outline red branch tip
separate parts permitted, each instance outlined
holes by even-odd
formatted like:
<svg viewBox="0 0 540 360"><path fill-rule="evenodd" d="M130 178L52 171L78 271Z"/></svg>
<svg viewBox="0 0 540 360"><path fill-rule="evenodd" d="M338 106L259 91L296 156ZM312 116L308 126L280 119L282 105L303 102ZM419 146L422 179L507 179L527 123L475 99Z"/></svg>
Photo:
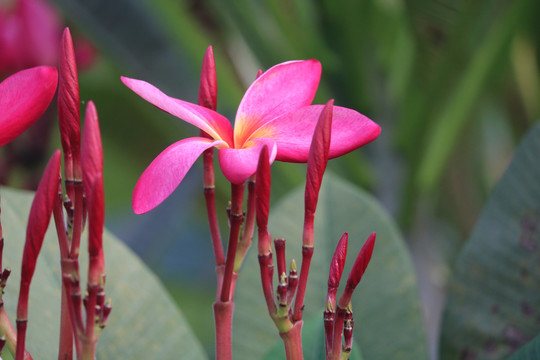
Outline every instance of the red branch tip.
<svg viewBox="0 0 540 360"><path fill-rule="evenodd" d="M328 284L328 288L338 288L339 284L341 278L345 263L348 243L348 233L344 233L339 241L331 261L329 273Z"/></svg>
<svg viewBox="0 0 540 360"><path fill-rule="evenodd" d="M37 259L43 243L44 237L48 227L55 202L60 178L60 152L58 149L52 157L49 162L39 185L31 207L27 228L26 240L23 252L20 287L17 310L17 323L21 322L26 324L28 309L28 300L30 284L35 270ZM24 333L22 336L22 344L18 345L19 356L24 346Z"/></svg>
<svg viewBox="0 0 540 360"><path fill-rule="evenodd" d="M90 259L88 277L89 285L97 286L102 281L100 281L104 276L105 271L104 267L103 240L104 216L105 211L104 200L103 180L101 176L99 176L95 179L92 192L89 199L89 211L88 215L89 231L89 255Z"/></svg>
<svg viewBox="0 0 540 360"><path fill-rule="evenodd" d="M366 241L359 253L352 268L347 281L346 287L339 301L339 306L344 308L348 306L353 292L356 287L360 281L371 259L375 243L376 233L372 233Z"/></svg>
<svg viewBox="0 0 540 360"><path fill-rule="evenodd" d="M80 142L80 101L77 68L72 40L69 28L66 28L63 33L60 53L59 66L58 112L62 145L64 152L64 156L73 153L76 157L79 152Z"/></svg>
<svg viewBox="0 0 540 360"><path fill-rule="evenodd" d="M82 139L82 152L81 156L83 175L83 183L85 195L89 198L91 193L95 179L103 174L103 152L97 112L96 108L93 102L89 101L86 109L83 134Z"/></svg>
<svg viewBox="0 0 540 360"><path fill-rule="evenodd" d="M201 72L199 93L198 97L198 101L199 105L206 107L215 111L217 107L217 80L214 56L212 47L210 45L206 51L203 61Z"/></svg>
<svg viewBox="0 0 540 360"><path fill-rule="evenodd" d="M348 242L348 233L344 233L339 241L330 264L329 274L328 281L327 304L326 303L327 310L334 311L336 303L336 295L344 267L346 258Z"/></svg>
<svg viewBox="0 0 540 360"><path fill-rule="evenodd" d="M257 180L255 185L256 197L256 218L259 234L258 253L261 255L265 254L270 251L270 242L267 229L270 203L271 178L271 174L269 158L269 151L267 146L263 146L259 159L256 175Z"/></svg>
<svg viewBox="0 0 540 360"><path fill-rule="evenodd" d="M303 241L303 246L313 246L313 225L314 217L323 176L327 165L330 146L332 124L333 100L329 100L322 111L316 126L313 136L308 157L307 168L307 175L305 191L305 215Z"/></svg>

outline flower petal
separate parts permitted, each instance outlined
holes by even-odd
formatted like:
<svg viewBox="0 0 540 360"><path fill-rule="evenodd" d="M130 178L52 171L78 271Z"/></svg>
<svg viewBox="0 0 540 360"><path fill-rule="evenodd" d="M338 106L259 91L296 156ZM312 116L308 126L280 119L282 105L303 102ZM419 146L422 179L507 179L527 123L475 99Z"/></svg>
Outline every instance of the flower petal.
<svg viewBox="0 0 540 360"><path fill-rule="evenodd" d="M307 60L303 61L292 61L279 64L271 68L256 79L246 92L241 102L236 116L234 134L235 148L243 147L243 143L249 139L251 134L266 123L284 114L311 104L319 84L321 73L321 64L316 60Z"/></svg>
<svg viewBox="0 0 540 360"><path fill-rule="evenodd" d="M140 177L135 187L133 194L132 203L134 212L138 214L145 213L153 209L166 199L175 189L180 183L197 158L199 157L204 150L224 143L221 141L214 141L204 138L194 137L192 138L184 139L171 145L156 157Z"/></svg>
<svg viewBox="0 0 540 360"><path fill-rule="evenodd" d="M252 137L269 137L276 141L278 149L276 160L290 162L307 162L309 150L314 130L324 105L311 105L287 114L267 124L256 132ZM339 157L368 143L377 138L380 132L380 127L375 123L365 116L351 109L334 106L331 139L329 154L329 158Z"/></svg>
<svg viewBox="0 0 540 360"><path fill-rule="evenodd" d="M240 149L224 148L219 149L219 160L220 166L224 175L231 183L240 184L256 172L260 154L263 146L267 145L270 151L270 163L272 163L276 157L277 150L275 142L271 139L265 138L257 138L247 143L248 147Z"/></svg>
<svg viewBox="0 0 540 360"><path fill-rule="evenodd" d="M140 96L160 109L173 115L199 128L217 140L223 140L232 146L232 127L228 119L214 111L201 106L170 97L152 85L144 81L125 77L121 77L122 82L129 88Z"/></svg>
<svg viewBox="0 0 540 360"><path fill-rule="evenodd" d="M0 85L0 146L3 146L18 136L37 120L46 110L55 93L58 79L56 69L52 67L42 66L18 72L4 80Z"/></svg>

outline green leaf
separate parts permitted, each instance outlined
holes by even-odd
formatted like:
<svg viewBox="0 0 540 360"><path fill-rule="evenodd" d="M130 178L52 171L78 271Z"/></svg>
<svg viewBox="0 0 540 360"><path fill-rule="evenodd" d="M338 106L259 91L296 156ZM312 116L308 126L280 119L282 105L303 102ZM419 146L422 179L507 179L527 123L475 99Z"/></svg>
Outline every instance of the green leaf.
<svg viewBox="0 0 540 360"><path fill-rule="evenodd" d="M184 317L159 281L131 251L120 241L106 231L104 235L104 244L107 268L107 280L106 291L107 297L112 299L113 307L108 324L102 333L99 340L97 358L104 359L176 359L182 353L182 359L207 359L197 339L193 335ZM53 223L50 224L38 261L30 292L27 348L36 359L52 359L58 356L59 313L60 309L60 265L58 243ZM27 219L31 202L33 197L32 193L1 188L1 217L5 241L3 264L12 268L12 273L8 281L4 297L7 313L14 324L20 278L20 271ZM87 270L86 252L82 247L80 268L83 285Z"/></svg>
<svg viewBox="0 0 540 360"><path fill-rule="evenodd" d="M357 254L370 233L374 231L378 234L373 257L364 277L353 297L352 304L356 326L354 330L355 342L362 350L362 355L367 359L427 359L426 341L413 267L404 243L395 225L375 200L368 194L333 176L326 175L321 191L315 226L315 246L306 295L304 318L319 317L321 325L330 261L337 243L343 232L349 232L349 255L344 275L343 284ZM259 267L256 254L252 250L239 274L235 302L235 330L233 338L235 359L260 359L280 338L268 314L261 290ZM272 217L269 229L274 237L285 237L287 241L287 262L294 256L300 268L304 188L291 192L280 204L271 209Z"/></svg>
<svg viewBox="0 0 540 360"><path fill-rule="evenodd" d="M540 358L540 334L532 340L513 354L508 360L535 360Z"/></svg>
<svg viewBox="0 0 540 360"><path fill-rule="evenodd" d="M540 169L538 162L540 155L540 126L536 126L526 137L516 151L514 159L503 177L494 189L470 238L458 257L455 267L454 278L449 287L449 295L443 323L441 354L441 359L453 359L470 354L475 359L501 359L511 354L538 334L540 330L540 314L536 306L540 301L540 264L538 253L540 242Z"/></svg>

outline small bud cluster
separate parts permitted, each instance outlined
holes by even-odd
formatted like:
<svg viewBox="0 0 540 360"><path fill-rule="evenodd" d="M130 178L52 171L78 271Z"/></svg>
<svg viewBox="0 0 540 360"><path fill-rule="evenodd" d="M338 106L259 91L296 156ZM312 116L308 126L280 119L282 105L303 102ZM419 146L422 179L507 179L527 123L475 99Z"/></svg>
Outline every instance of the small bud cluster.
<svg viewBox="0 0 540 360"><path fill-rule="evenodd" d="M287 275L285 261L285 239L279 238L274 240L275 257L278 271L277 295L274 294L273 279L273 258L268 227L270 192L271 185L268 149L264 147L261 153L257 173L257 215L259 259L263 291L269 313L284 340L287 358L300 358L302 355L300 339L290 339L298 332L297 325L302 323L302 315L304 307L304 299L311 260L314 249L314 217L323 175L327 165L332 124L332 113L333 101L329 101L322 111L314 133L308 159L305 195L305 205L301 271L299 277L294 259ZM350 303L350 299L366 268L372 253L375 239L374 232L370 237L360 252L351 272L345 289L339 301L335 300L344 267L347 250L348 236L346 232L339 241L330 266L326 307L324 314L325 340L327 359L347 358L351 351L354 322ZM345 342L342 347L342 336ZM291 304L295 300L293 309Z"/></svg>
<svg viewBox="0 0 540 360"><path fill-rule="evenodd" d="M332 360L337 360L343 358L348 358L352 348L352 338L354 323L351 302L352 294L359 283L370 261L374 247L376 234L372 233L366 241L359 253L349 275L345 288L339 300L336 305L336 296L345 263L348 239L348 235L346 232L340 240L336 248L330 267L328 282L328 289L325 310L323 314L325 333L325 338L326 358Z"/></svg>

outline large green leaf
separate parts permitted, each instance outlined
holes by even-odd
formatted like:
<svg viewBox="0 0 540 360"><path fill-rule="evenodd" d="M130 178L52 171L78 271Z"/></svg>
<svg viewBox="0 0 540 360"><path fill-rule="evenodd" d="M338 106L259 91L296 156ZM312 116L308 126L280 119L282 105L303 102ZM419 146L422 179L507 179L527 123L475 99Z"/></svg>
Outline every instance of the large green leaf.
<svg viewBox="0 0 540 360"><path fill-rule="evenodd" d="M336 245L343 232L349 232L349 256L345 274L347 274L360 248L371 232L376 231L378 235L372 261L353 298L353 308L355 319L355 343L359 344L364 358L372 360L403 359L427 359L426 342L414 272L409 255L395 225L372 197L355 187L327 174L322 187L316 216L315 233L315 248L306 295L305 319L320 315L321 324L329 265ZM256 254L252 250L240 272L238 280L235 310L234 359L257 359L267 352L279 338L278 333L268 315L261 290L259 270ZM303 205L304 189L298 189L287 196L283 202L273 208L270 229L274 237L285 237L287 241L287 258L289 262L292 256L300 263L301 236L303 219Z"/></svg>
<svg viewBox="0 0 540 360"><path fill-rule="evenodd" d="M113 309L107 326L100 337L97 357L105 359L177 359L180 353L183 359L205 359L206 357L183 316L158 280L133 253L111 234L105 233L104 242L107 267L107 279L106 292L113 302ZM53 223L50 224L38 262L30 293L27 347L35 359L52 359L57 357L58 345L60 298L60 276L58 243ZM33 193L1 188L1 217L5 240L4 265L12 267L12 273L9 279L4 297L7 311L12 321L14 321L20 277L21 258L24 244L26 224ZM81 259L81 273L84 280L87 268L87 259Z"/></svg>
<svg viewBox="0 0 540 360"><path fill-rule="evenodd" d="M508 359L510 360L535 360L540 358L540 334L532 340L517 351Z"/></svg>
<svg viewBox="0 0 540 360"><path fill-rule="evenodd" d="M540 301L540 263L538 253L540 241L540 169L538 161L540 154L540 127L536 126L526 137L515 153L514 159L503 177L494 189L469 240L460 254L455 265L455 275L449 289L449 296L443 325L441 355L443 359L454 359L468 355L475 359L499 359L507 356L536 336L540 330L540 319L537 305Z"/></svg>

